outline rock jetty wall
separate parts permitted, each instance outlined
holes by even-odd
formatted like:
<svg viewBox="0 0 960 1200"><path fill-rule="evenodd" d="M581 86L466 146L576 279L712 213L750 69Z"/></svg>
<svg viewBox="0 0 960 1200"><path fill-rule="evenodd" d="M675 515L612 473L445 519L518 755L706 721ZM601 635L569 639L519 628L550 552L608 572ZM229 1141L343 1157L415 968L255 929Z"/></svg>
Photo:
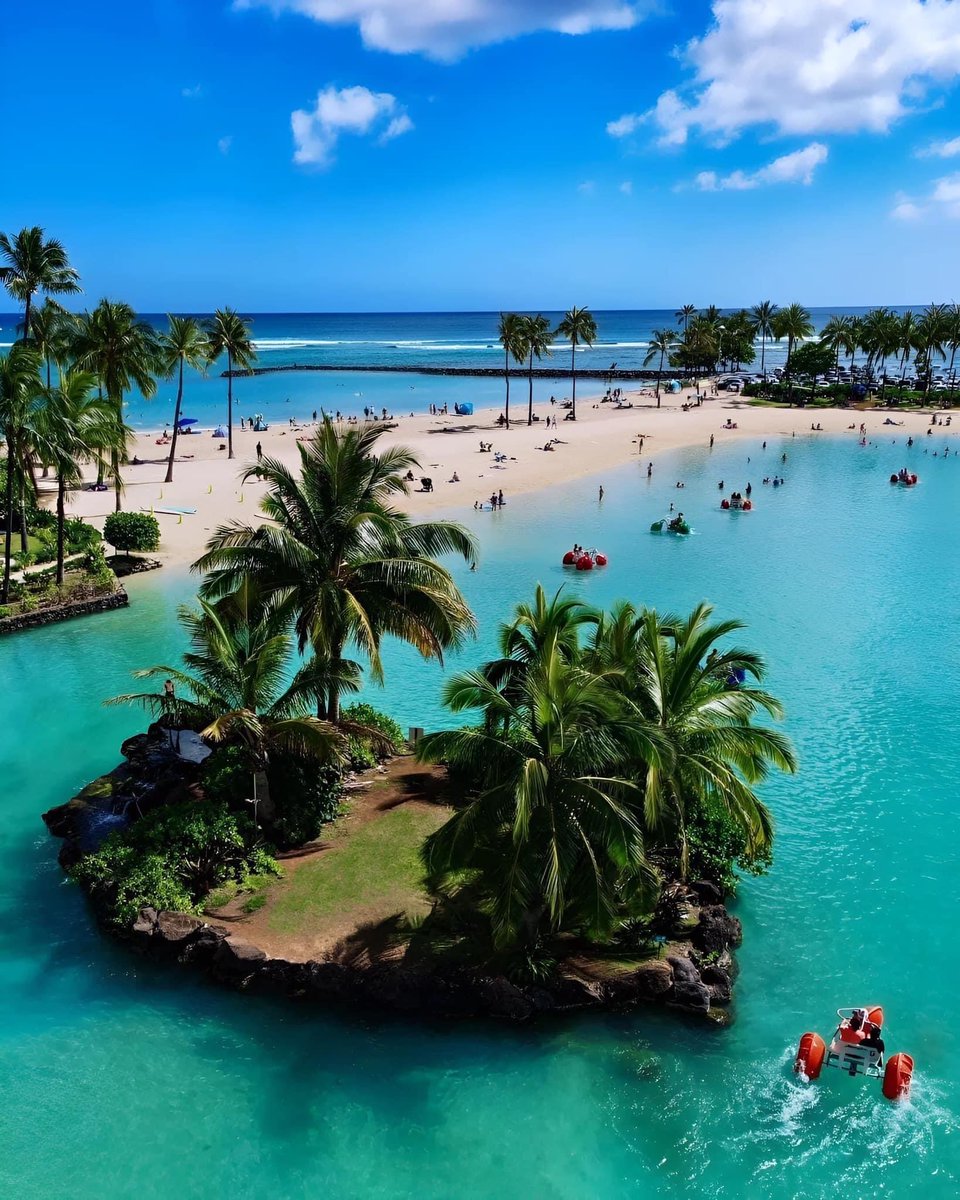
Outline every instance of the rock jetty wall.
<svg viewBox="0 0 960 1200"><path fill-rule="evenodd" d="M87 600L41 608L29 613L18 614L0 619L0 636L57 622L125 607L129 604L129 597L121 585L111 594Z"/></svg>

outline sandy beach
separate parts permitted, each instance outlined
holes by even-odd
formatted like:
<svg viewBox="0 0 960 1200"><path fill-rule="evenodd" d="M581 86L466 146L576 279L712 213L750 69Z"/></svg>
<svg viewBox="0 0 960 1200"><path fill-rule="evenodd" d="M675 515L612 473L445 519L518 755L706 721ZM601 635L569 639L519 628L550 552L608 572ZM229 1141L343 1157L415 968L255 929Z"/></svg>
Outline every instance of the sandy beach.
<svg viewBox="0 0 960 1200"><path fill-rule="evenodd" d="M383 445L402 444L413 451L422 465L404 506L419 517L434 511L469 510L501 489L507 500L634 461L652 465L655 479L663 453L686 446L716 444L795 435L813 437L843 434L856 439L861 421L866 424L867 438L925 437L930 426L930 411L899 414L881 410L755 407L736 396L720 395L684 411L682 405L696 396L691 388L684 393L662 397L659 411L647 393L625 392L623 402L634 406L619 408L587 393L578 398L578 421L564 422L564 409L538 405L540 421L527 427L525 404L515 403L520 421L507 430L496 426L500 406L479 410L471 417L418 415L398 417L383 438ZM195 560L216 526L229 520L257 522L263 483L239 481L244 468L255 460L258 441L264 454L295 465L298 439L311 437L312 422L292 426L275 424L262 433L234 428L235 460L228 460L223 440L213 438L208 431L179 438L174 483L164 484L168 446L157 445L157 433L139 433L131 450L133 461L124 470L124 508L156 512L163 533L159 557L173 564ZM114 507L114 492L74 492L68 510L99 525ZM420 490L420 474L433 478L434 491L426 493ZM165 508L197 509L195 514L166 514L155 510ZM558 417L557 429L544 427L548 412ZM480 442L492 443L493 453L480 453ZM545 453L544 443L556 437L560 443ZM935 429L941 440L952 431L943 426ZM494 453L506 454L507 461L496 463ZM902 425L883 425L888 416ZM820 432L811 432L811 423L823 426ZM737 428L724 428L729 419Z"/></svg>

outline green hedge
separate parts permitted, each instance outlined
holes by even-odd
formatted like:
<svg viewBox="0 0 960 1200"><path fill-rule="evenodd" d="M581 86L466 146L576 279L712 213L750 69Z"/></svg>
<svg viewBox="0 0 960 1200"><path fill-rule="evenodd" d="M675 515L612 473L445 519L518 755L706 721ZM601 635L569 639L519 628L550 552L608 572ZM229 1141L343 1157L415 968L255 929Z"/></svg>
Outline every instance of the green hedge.
<svg viewBox="0 0 960 1200"><path fill-rule="evenodd" d="M398 753L405 747L405 738L399 724L392 718L366 703L358 702L343 708L341 714L343 720L368 726L378 731L387 741L389 750L372 739L351 735L348 740L348 752L351 769L356 770L370 769L392 753Z"/></svg>
<svg viewBox="0 0 960 1200"><path fill-rule="evenodd" d="M126 512L115 512L108 516L104 524L104 539L118 551L150 552L158 548L160 540L160 527L154 515L146 513Z"/></svg>

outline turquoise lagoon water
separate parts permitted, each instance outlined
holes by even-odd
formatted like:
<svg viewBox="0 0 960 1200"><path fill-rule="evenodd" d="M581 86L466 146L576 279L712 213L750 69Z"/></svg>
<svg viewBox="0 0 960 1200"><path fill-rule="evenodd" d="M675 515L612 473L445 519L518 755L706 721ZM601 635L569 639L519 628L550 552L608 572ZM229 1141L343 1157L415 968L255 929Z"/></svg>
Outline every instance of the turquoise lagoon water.
<svg viewBox="0 0 960 1200"><path fill-rule="evenodd" d="M746 927L734 1026L719 1032L656 1012L571 1020L521 1030L485 1024L422 1026L236 996L135 960L97 935L74 888L64 883L39 814L116 761L118 741L138 726L136 713L100 708L100 700L127 687L129 669L175 657L180 641L172 613L194 584L176 572L134 581L130 610L25 635L0 643L0 748L4 785L0 849L0 1195L27 1198L386 1197L848 1197L955 1196L960 1186L956 1036L948 1029L960 990L956 933L960 820L956 800L960 652L952 625L960 578L954 523L960 508L960 460L904 447L800 438L660 459L651 483L638 465L516 502L498 514L463 513L483 539L480 570L460 580L480 618L480 637L462 661L488 654L497 619L539 579L604 604L619 596L682 610L704 597L750 623L743 640L769 657L771 688L784 698L803 769L797 779L773 781L765 791L779 823L775 865L766 879L745 881L737 909ZM836 1005L882 1001L888 1013L888 1049L907 1048L918 1060L913 1100L893 1108L873 1083L832 1076L805 1088L789 1072L797 1037L809 1027L827 1034ZM396 650L382 702L406 723L437 724L439 669ZM556 563L573 539L605 547L612 565L589 576L569 576ZM686 541L649 535L649 523L679 497L696 533ZM756 510L748 515L719 512L717 479L731 487L753 481ZM921 487L906 492L885 482L905 460L921 473ZM760 480L779 468L788 482L775 492Z"/></svg>

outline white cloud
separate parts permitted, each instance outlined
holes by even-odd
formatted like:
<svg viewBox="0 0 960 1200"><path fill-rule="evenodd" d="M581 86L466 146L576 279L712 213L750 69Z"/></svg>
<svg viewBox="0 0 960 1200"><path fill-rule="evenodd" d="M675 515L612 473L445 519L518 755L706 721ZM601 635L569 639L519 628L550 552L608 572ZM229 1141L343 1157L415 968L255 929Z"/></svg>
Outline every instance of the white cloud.
<svg viewBox="0 0 960 1200"><path fill-rule="evenodd" d="M960 155L960 136L952 139L936 141L930 143L916 152L916 156L920 158L938 157L943 158L951 158Z"/></svg>
<svg viewBox="0 0 960 1200"><path fill-rule="evenodd" d="M276 13L296 12L325 25L357 25L366 47L398 53L421 53L443 60L455 59L468 49L543 30L577 36L597 30L622 30L634 26L648 8L649 0L233 0L237 9L268 7Z"/></svg>
<svg viewBox="0 0 960 1200"><path fill-rule="evenodd" d="M644 116L633 113L627 113L618 118L607 123L606 132L614 138L623 138L632 135L643 122Z"/></svg>
<svg viewBox="0 0 960 1200"><path fill-rule="evenodd" d="M806 147L779 157L763 167L751 172L736 170L722 177L716 171L702 171L695 177L694 186L702 191L737 190L751 190L761 186L785 183L811 184L817 167L828 159L828 148L821 143L814 142Z"/></svg>
<svg viewBox="0 0 960 1200"><path fill-rule="evenodd" d="M202 85L198 83L194 86L184 87L181 90L181 95L185 98L191 99L200 97L203 93Z"/></svg>
<svg viewBox="0 0 960 1200"><path fill-rule="evenodd" d="M233 139L231 134L220 138L217 143L219 151L223 155L227 155L231 148Z"/></svg>
<svg viewBox="0 0 960 1200"><path fill-rule="evenodd" d="M375 93L362 86L338 89L331 85L318 92L316 103L312 110L296 110L291 115L291 124L295 145L294 162L320 168L331 165L338 140L342 134L366 135L379 133L378 140L383 143L414 129L413 122L394 96L388 93Z"/></svg>
<svg viewBox="0 0 960 1200"><path fill-rule="evenodd" d="M620 183L619 187L619 191L626 196L631 196L633 193L633 182L628 180Z"/></svg>
<svg viewBox="0 0 960 1200"><path fill-rule="evenodd" d="M658 126L662 145L680 145L696 130L717 142L729 141L749 126L771 126L780 134L871 131L884 133L894 121L925 103L932 87L951 84L960 74L960 3L952 0L764 0L713 0L713 24L703 36L689 41L679 57L694 73L689 87L664 91L649 115Z"/></svg>
<svg viewBox="0 0 960 1200"><path fill-rule="evenodd" d="M890 214L893 218L903 221L916 221L929 216L960 220L960 171L935 179L928 194L923 197L912 197L902 192L896 193L894 205Z"/></svg>

